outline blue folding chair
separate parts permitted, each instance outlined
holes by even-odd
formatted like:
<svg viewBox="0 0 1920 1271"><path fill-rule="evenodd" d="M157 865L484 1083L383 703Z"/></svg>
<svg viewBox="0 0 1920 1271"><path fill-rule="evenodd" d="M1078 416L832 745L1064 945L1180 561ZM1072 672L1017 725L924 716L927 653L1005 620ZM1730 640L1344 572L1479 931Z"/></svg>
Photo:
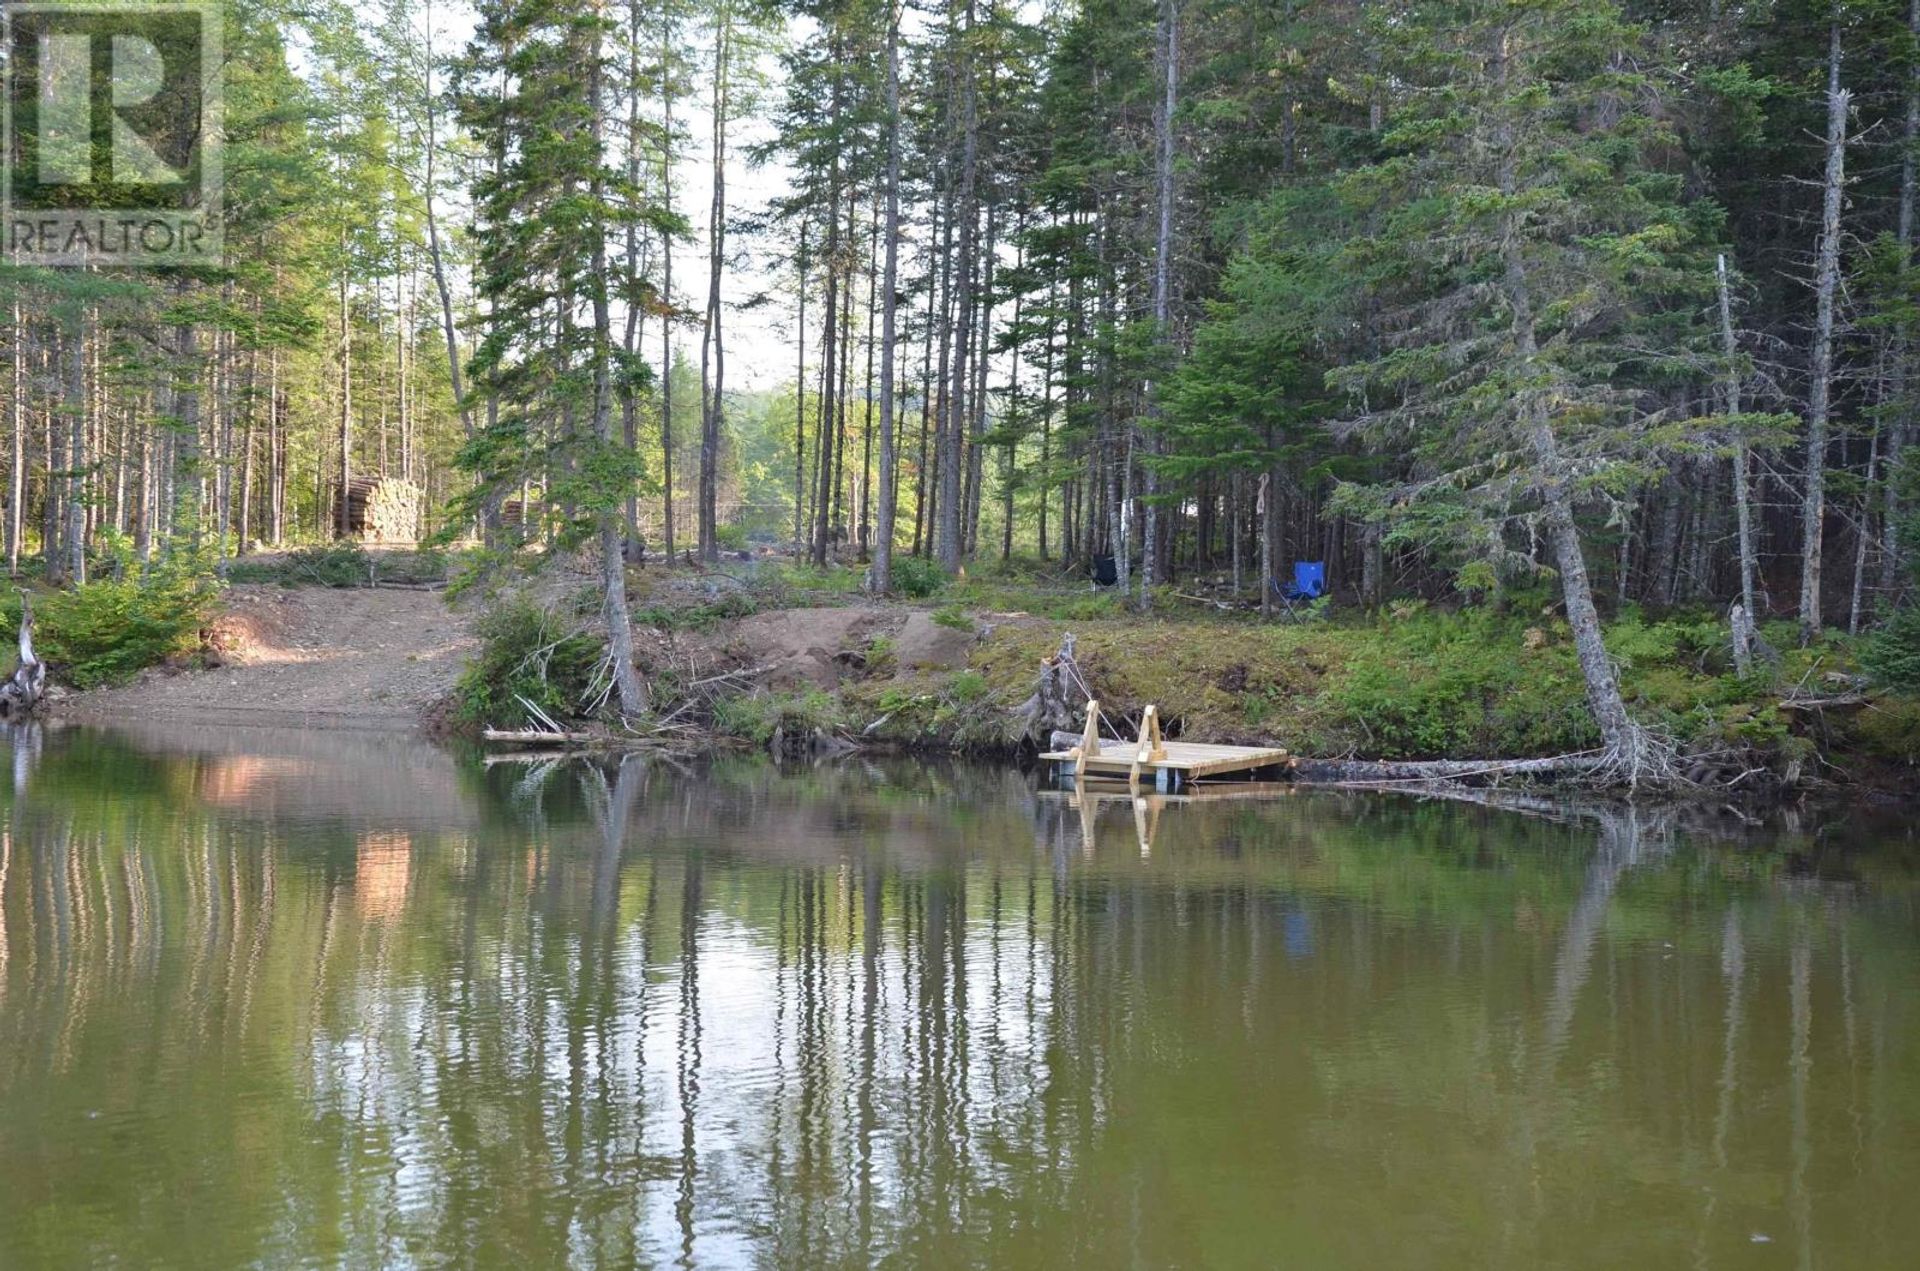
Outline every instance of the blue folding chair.
<svg viewBox="0 0 1920 1271"><path fill-rule="evenodd" d="M1304 606L1326 594L1326 562L1301 562L1294 563L1294 576L1291 583L1283 586L1277 579L1269 579L1269 584L1289 617L1299 618L1301 610L1296 606Z"/></svg>

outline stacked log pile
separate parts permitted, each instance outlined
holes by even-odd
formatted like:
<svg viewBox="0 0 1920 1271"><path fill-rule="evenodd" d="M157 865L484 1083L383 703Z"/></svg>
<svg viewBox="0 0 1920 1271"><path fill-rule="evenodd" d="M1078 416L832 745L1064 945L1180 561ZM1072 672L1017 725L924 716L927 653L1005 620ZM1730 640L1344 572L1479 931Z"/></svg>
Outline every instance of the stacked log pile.
<svg viewBox="0 0 1920 1271"><path fill-rule="evenodd" d="M393 478L360 477L351 480L345 490L348 536L365 544L410 545L418 541L420 531L422 498L420 489L410 481ZM337 496L333 511L334 525L339 525L340 504Z"/></svg>

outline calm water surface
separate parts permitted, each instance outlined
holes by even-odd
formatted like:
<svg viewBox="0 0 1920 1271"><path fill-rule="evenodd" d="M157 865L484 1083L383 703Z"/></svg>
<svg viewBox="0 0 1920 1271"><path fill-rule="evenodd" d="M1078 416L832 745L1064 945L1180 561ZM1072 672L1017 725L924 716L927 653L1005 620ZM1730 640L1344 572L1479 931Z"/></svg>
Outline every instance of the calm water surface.
<svg viewBox="0 0 1920 1271"><path fill-rule="evenodd" d="M1656 810L1524 813L1389 795L1304 794L1276 799L1082 806L1003 770L849 763L784 773L760 762L480 768L409 741L373 736L66 732L14 736L0 849L0 1268L836 1266L1181 1267L1914 1267L1920 1261L1920 841L1904 819L1691 823Z"/></svg>

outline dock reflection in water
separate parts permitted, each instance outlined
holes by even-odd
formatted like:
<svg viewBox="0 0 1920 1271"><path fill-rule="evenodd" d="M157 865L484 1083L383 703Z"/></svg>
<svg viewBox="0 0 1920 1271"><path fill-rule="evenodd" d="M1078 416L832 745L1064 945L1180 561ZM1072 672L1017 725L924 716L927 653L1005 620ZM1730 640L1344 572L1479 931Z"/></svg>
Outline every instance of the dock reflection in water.
<svg viewBox="0 0 1920 1271"><path fill-rule="evenodd" d="M1920 931L1914 832L1902 823L1777 823L1726 831L1652 808L1521 813L1400 795L1300 793L1254 799L1076 799L1002 769L857 762L784 773L757 760L474 766L402 738L227 731L207 736L66 731L16 735L0 852L0 1266L960 1266L1907 1266L1920 1242Z"/></svg>

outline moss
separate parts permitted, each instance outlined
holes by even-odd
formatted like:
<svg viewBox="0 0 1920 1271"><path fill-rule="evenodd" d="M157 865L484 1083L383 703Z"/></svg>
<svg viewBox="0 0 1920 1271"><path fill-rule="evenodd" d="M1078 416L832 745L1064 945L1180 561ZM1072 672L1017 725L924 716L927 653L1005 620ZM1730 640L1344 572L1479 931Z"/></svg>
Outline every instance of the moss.
<svg viewBox="0 0 1920 1271"><path fill-rule="evenodd" d="M1872 758L1912 768L1920 766L1920 699L1909 697L1884 699L1839 725L1840 738L1848 747Z"/></svg>

